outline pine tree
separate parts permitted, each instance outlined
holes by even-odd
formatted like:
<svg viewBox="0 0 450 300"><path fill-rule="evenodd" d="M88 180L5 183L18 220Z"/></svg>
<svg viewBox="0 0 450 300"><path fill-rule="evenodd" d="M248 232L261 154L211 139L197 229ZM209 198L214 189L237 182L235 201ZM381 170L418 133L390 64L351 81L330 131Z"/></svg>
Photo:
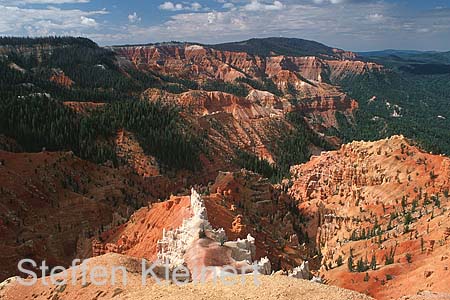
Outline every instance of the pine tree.
<svg viewBox="0 0 450 300"><path fill-rule="evenodd" d="M372 270L376 270L377 266L377 263L375 254L373 254L372 257L370 264L370 267Z"/></svg>
<svg viewBox="0 0 450 300"><path fill-rule="evenodd" d="M351 273L352 272L354 271L353 264L353 258L351 255L348 259L347 263L348 265L348 269Z"/></svg>
<svg viewBox="0 0 450 300"><path fill-rule="evenodd" d="M343 264L343 258L340 254L336 262L338 266L342 266Z"/></svg>

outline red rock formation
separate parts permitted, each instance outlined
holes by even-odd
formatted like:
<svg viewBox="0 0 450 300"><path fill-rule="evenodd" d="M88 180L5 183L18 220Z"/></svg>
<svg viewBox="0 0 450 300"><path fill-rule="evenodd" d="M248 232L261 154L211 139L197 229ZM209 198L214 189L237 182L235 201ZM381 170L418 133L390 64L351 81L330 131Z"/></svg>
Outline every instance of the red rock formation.
<svg viewBox="0 0 450 300"><path fill-rule="evenodd" d="M325 152L306 163L292 168L293 184L289 191L290 195L297 200L300 210L307 220L303 228L308 234L315 248L323 254L321 272L333 284L367 293L379 299L384 299L412 294L422 289L429 289L450 292L444 280L448 274L447 262L441 262L441 257L448 252L448 243L445 239L445 228L450 225L447 210L450 205L448 194L450 187L450 160L445 157L424 153L401 136L395 136L389 139L373 142L355 142L343 146L337 151ZM367 270L370 280L364 280L365 273L350 273L346 264L338 267L336 263L340 255L344 262L349 258L350 249L352 249L356 270L356 262L361 258L370 260L374 254L377 261L377 270ZM441 274L423 281L423 268L425 267L434 266L434 271ZM386 257L391 255L391 249L395 249L392 265L384 266ZM386 283L386 274L393 278Z"/></svg>
<svg viewBox="0 0 450 300"><path fill-rule="evenodd" d="M248 54L244 52L237 52L221 51L202 46L185 44L164 44L166 45L125 47L115 47L114 49L121 57L132 62L136 67L146 70L150 70L192 79L220 79L231 82L240 77L251 76L257 78L264 76L272 77L283 71L297 72L307 79L320 82L325 78L337 78L347 72L356 72L360 74L368 70L381 70L381 66L371 63L353 60L357 57L353 54L343 54L343 60L337 61L334 57L329 60L316 57L300 57L280 56L262 57Z"/></svg>
<svg viewBox="0 0 450 300"><path fill-rule="evenodd" d="M55 70L53 75L51 76L49 80L55 83L64 87L70 88L74 83L68 76L66 76L62 70Z"/></svg>
<svg viewBox="0 0 450 300"><path fill-rule="evenodd" d="M66 101L62 103L76 112L78 113L85 114L91 112L91 111L104 106L105 105L107 104L103 103L91 102L80 102L70 101Z"/></svg>
<svg viewBox="0 0 450 300"><path fill-rule="evenodd" d="M160 175L159 167L157 162L155 158L150 156L146 155L136 139L133 134L122 129L117 134L116 143L117 147L116 148L117 156L127 163L137 174L145 178Z"/></svg>
<svg viewBox="0 0 450 300"><path fill-rule="evenodd" d="M288 100L281 99L268 92L254 91L246 98L240 97L230 94L222 92L191 91L177 95L154 89L150 89L144 93L144 97L152 101L161 100L170 103L175 103L179 106L184 108L190 113L199 116L209 115L224 112L232 114L235 119L240 120L247 121L251 119L259 119L272 116L273 117L283 115L283 106L288 106Z"/></svg>
<svg viewBox="0 0 450 300"><path fill-rule="evenodd" d="M237 234L241 234L245 229L245 225L241 223L243 222L243 216L241 215L237 215L234 219L231 225L231 231Z"/></svg>
<svg viewBox="0 0 450 300"><path fill-rule="evenodd" d="M208 196L203 196L209 223L216 229L223 228L229 240L245 239L249 233L256 239L256 260L268 256L276 270L281 267L291 269L302 262L306 249L300 246L294 229L295 219L287 209L290 204L276 191L268 181L253 173L245 171L233 173L223 173L219 175L215 183L211 188L212 193ZM113 252L154 260L157 252L156 242L162 238L163 229L175 229L181 226L182 221L190 217L190 201L188 196L183 197L174 197L163 203L157 203L149 207L138 210L127 223L104 233L101 239L105 242L94 241L92 245L94 253L98 255ZM283 240L288 235L288 241Z"/></svg>
<svg viewBox="0 0 450 300"><path fill-rule="evenodd" d="M241 52L220 51L202 46L183 44L168 44L164 45L139 47L121 47L113 49L122 57L122 61L131 61L136 68L196 81L200 83L206 80L222 80L233 83L238 77L247 77L257 81L267 78L272 79L285 96L280 98L260 91L252 91L248 98L253 104L252 108L256 108L255 103L260 102L267 108L273 108L282 112L294 110L299 110L310 116L311 124L321 124L314 129L319 130L331 127L338 127L334 116L337 110L349 116L357 107L357 103L331 83L348 76L359 75L371 71L384 71L380 65L356 60L336 60L336 58L325 59L311 56L307 57L274 56L266 57L256 56ZM224 110L230 112L235 116L243 112L243 117L252 118L260 116L261 110L248 111L242 107L248 107L248 103L242 99L222 93L189 92L178 96L170 95L165 100L176 102L184 106L188 105L196 113L204 114ZM292 106L287 99L292 98L298 98L299 105ZM354 59L354 55L336 50L345 58ZM157 91L146 92L151 99L157 96ZM298 95L289 95L293 87ZM236 103L241 109L235 110Z"/></svg>
<svg viewBox="0 0 450 300"><path fill-rule="evenodd" d="M111 252L125 254L135 257L145 258L151 261L156 260L157 248L157 241L162 238L163 229L174 229L180 227L184 219L190 218L190 200L188 196L182 197L172 197L168 200L162 203L155 203L149 206L142 208L134 213L128 222L123 225L104 233L101 239L106 242L93 241L92 245L94 255L100 255Z"/></svg>

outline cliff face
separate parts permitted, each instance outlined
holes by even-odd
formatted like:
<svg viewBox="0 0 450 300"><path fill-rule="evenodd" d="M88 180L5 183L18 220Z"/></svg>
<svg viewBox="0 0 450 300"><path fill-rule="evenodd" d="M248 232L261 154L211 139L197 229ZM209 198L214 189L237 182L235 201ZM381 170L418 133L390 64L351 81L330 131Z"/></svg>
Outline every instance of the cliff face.
<svg viewBox="0 0 450 300"><path fill-rule="evenodd" d="M291 269L301 264L308 254L306 248L300 244L295 228L300 224L295 215L294 202L289 200L286 194L275 188L265 179L254 173L243 170L239 172L230 172L220 173L212 187L202 190L207 194L201 196L206 214L208 226L204 227L215 231L223 227L223 234L230 240L247 239L249 234L254 238L254 252L249 260L258 260L268 256L273 269L278 269L282 268ZM150 260L156 260L159 247L157 242L165 239L163 232L167 231L167 236L172 236L168 231L180 228L185 221L192 217L193 212L192 201L189 196L171 197L165 203L156 203L139 210L131 216L130 221L123 225L110 230L101 235L104 242L94 241L92 245L94 255L100 255L111 252L129 255ZM194 244L197 254L204 251L203 246ZM198 259L187 254L186 259L194 264ZM237 254L232 254L232 260L239 260ZM207 236L214 236L219 233L207 233ZM176 233L180 239L180 229ZM234 248L233 242L229 247Z"/></svg>
<svg viewBox="0 0 450 300"><path fill-rule="evenodd" d="M321 271L331 283L368 293L376 298L397 297L418 292L422 289L434 289L450 292L441 278L448 276L448 237L445 232L450 225L448 218L450 179L450 160L445 157L428 154L421 151L401 136L395 136L389 139L373 142L355 142L343 146L337 151L322 153L305 164L292 167L293 184L289 191L290 196L297 201L301 212L307 219L303 227L312 241L311 245L323 254ZM365 270L365 262L358 267L356 263L360 258L368 264L372 261L374 256L376 266L372 269ZM355 272L350 273L347 262L351 255L353 259ZM388 257L392 257L392 264L385 263ZM431 278L425 270L437 275ZM399 286L408 286L407 291ZM357 273L358 268L365 272ZM344 265L340 267L339 259ZM417 278L414 282L410 278Z"/></svg>
<svg viewBox="0 0 450 300"><path fill-rule="evenodd" d="M251 119L261 119L273 116L283 116L284 110L288 110L290 106L289 102L268 92L258 91L253 91L246 97L240 97L227 93L216 91L191 91L180 94L173 94L155 89L149 89L144 94L144 98L154 101L160 100L179 106L191 114L198 116L210 115L222 112L231 114L236 120L243 121L247 121Z"/></svg>
<svg viewBox="0 0 450 300"><path fill-rule="evenodd" d="M97 256L108 253L117 253L124 254L140 258L145 258L151 261L156 260L157 256L157 241L163 238L163 230L175 229L182 225L183 221L191 216L190 205L190 200L188 196L172 197L168 200L162 203L154 203L140 209L133 214L127 223L107 231L101 235L102 242L95 240L92 242L93 256Z"/></svg>
<svg viewBox="0 0 450 300"><path fill-rule="evenodd" d="M345 58L341 60L331 59L324 59L312 56L303 57L279 56L264 57L241 52L220 51L204 46L184 44L182 45L172 45L117 47L113 49L121 57L132 62L138 69L146 69L182 77L187 76L197 79L220 79L231 82L237 78L250 76L255 78L272 77L283 71L289 71L297 73L307 79L320 82L330 78L337 78L345 72L359 74L373 70L378 71L382 70L382 66L372 63L367 63L356 60L349 60Z"/></svg>
<svg viewBox="0 0 450 300"><path fill-rule="evenodd" d="M344 56L340 61L335 58L326 59L313 56L296 57L279 55L266 57L240 52L221 51L204 46L184 44L126 47L113 48L119 57L119 63L126 68L130 63L137 69L194 81L200 83L213 80L219 80L234 84L237 80L248 79L260 82L267 80L271 81L280 92L280 96L268 95L248 85L253 102L265 100L269 97L279 102L278 107L284 111L299 111L308 116L311 124L316 130L338 126L334 116L337 110L349 116L357 107L357 103L332 83L344 77L363 74L370 71L382 72L383 68L379 65L356 60L353 56L351 61ZM189 93L170 97L177 102L186 102L186 97L192 105L199 104L198 111L204 108L205 98L211 98L211 95L207 96L203 92Z"/></svg>
<svg viewBox="0 0 450 300"><path fill-rule="evenodd" d="M338 151L324 152L302 165L291 167L292 180L274 186L257 174L246 171L220 173L213 184L201 189L209 225L216 229L222 228L229 239L245 238L249 234L255 238L255 258L269 257L273 269L293 269L307 259L312 269L329 283L368 294L379 299L398 298L427 289L449 292L446 279L449 271L449 254L450 223L448 218L450 179L450 160L445 157L424 153L400 135L389 139L372 142L355 142L342 146ZM136 212L127 223L106 232L102 235L103 242L94 241L93 254L98 255L113 252L155 260L158 252L157 241L165 238L162 231L178 228L193 215L189 196L181 196L143 208ZM206 245L195 245L196 254ZM348 259L354 259L349 266Z"/></svg>
<svg viewBox="0 0 450 300"><path fill-rule="evenodd" d="M338 151L324 152L302 165L291 167L292 179L275 186L259 175L245 170L220 173L213 184L199 189L202 193L203 204L211 230L222 228L229 240L244 239L250 234L254 239L254 259L269 257L272 269L293 269L307 259L314 273L324 277L327 283L366 293L378 299L398 298L424 290L448 291L450 225L449 216L450 160L445 157L424 153L400 135L389 139L373 142L355 142L342 146ZM3 153L1 157L2 193L7 210L3 209L1 228L5 243L2 253L13 253L18 258L31 253L39 260L44 258L51 263L67 265L69 260L74 257L73 246L77 249L76 257L99 256L112 252L152 260L158 258L158 242L171 237L178 239L178 231L193 214L192 196L172 196L168 201L146 205L127 218L133 209L129 207L129 198L146 201L161 196L145 197L164 187L155 183L144 185L145 181L131 184L129 176L105 167L97 167L65 154L44 154L23 154L23 159L18 159L16 154ZM225 255L224 249L199 240L186 249L186 262L191 266L206 262L196 254L203 253L207 258L212 250ZM14 267L5 256L5 277L10 275ZM376 264L360 273L359 268L371 263L373 256ZM82 213L83 222L72 213L73 209ZM19 182L17 174L31 174ZM350 273L348 261L351 257L354 262ZM146 186L152 190L140 191L138 186ZM14 244L13 235L21 238ZM231 258L239 257L235 252L231 252ZM40 176L30 176L35 172Z"/></svg>
<svg viewBox="0 0 450 300"><path fill-rule="evenodd" d="M292 127L284 118L284 114L292 109L292 105L285 99L276 96L268 92L254 90L245 98L222 92L191 91L180 94L173 94L155 89L149 89L143 94L144 99L152 101L161 101L172 104L176 104L182 111L188 122L192 124L208 135L207 146L214 155L209 156L209 161L205 161L205 171L211 175L206 176L213 181L218 171L229 170L233 169L230 159L235 156L235 148L256 153L260 157L266 159L270 162L274 162L276 158L274 152L277 146L279 139L288 134Z"/></svg>
<svg viewBox="0 0 450 300"><path fill-rule="evenodd" d="M280 144L280 140L290 134L294 127L285 117L289 112L299 112L305 119L310 128L318 132L322 132L331 127L337 127L336 112L341 112L346 115L350 116L358 106L357 102L350 98L336 87L325 83L310 83L302 81L293 73L283 73L274 79L282 88L287 88L288 83L293 84L303 91L301 100L293 101L286 96L277 96L270 92L251 89L246 98L219 91L211 91L193 90L179 94L175 94L157 89L149 89L143 93L143 99L154 101L162 101L179 107L188 120L194 123L208 133L210 146L216 154L213 159L222 161L234 156L233 149L239 149L254 152L260 157L272 162L277 161L276 151ZM216 168L216 172L220 170Z"/></svg>

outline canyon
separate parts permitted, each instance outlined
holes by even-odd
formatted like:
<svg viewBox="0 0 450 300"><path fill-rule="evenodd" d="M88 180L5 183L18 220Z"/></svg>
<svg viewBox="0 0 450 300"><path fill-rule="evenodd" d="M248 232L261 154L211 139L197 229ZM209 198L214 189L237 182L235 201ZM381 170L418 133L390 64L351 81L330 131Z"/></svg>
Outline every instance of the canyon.
<svg viewBox="0 0 450 300"><path fill-rule="evenodd" d="M202 109L201 103L191 103L198 101L206 96L211 106L209 109L216 109L222 111L220 102L225 101L243 105L253 102L267 108L277 109L285 112L299 110L305 113L317 128L327 128L335 126L334 112L339 111L349 115L357 108L357 102L346 95L336 83L343 78L359 75L371 72L383 72L383 67L375 63L365 62L356 59L356 54L351 55L352 59L342 56L332 57L324 59L315 56L305 57L275 56L263 57L242 52L221 51L206 46L186 44L157 45L134 47L116 47L112 49L118 54L120 65L126 69L131 65L141 70L202 83L220 80L226 83L249 82L245 80L270 80L279 94L275 95L269 91L261 91L256 87L247 83L250 93L245 100L228 95L214 93L200 97L192 92L175 96L177 102L187 105L199 104L196 109ZM243 114L242 118L256 118L260 113L260 109L255 108L253 114ZM227 105L228 109L235 107ZM270 116L270 111L264 112Z"/></svg>
<svg viewBox="0 0 450 300"><path fill-rule="evenodd" d="M137 46L100 47L82 39L76 41L76 47L86 47L88 55L74 51L76 68L48 64L54 54L70 50L70 45L0 46L0 60L21 55L23 60L7 61L6 69L14 80L25 76L24 82L10 84L12 99L0 108L2 130L0 134L0 277L0 298L11 299L89 299L108 298L143 299L150 293L155 296L194 299L199 292L206 297L257 298L261 294L288 300L299 295L315 299L445 299L450 293L448 282L450 262L450 158L427 152L419 142L398 134L371 141L344 141L342 118L356 131L368 129L359 126L358 115L379 105L385 109L389 99L372 95L367 99L355 98L343 86L357 78L389 78L391 70L351 52L324 46L317 51L304 54L250 51L247 44L207 45L188 43L166 43ZM125 265L133 286L47 286L20 287L16 281L17 261L24 257L46 261L51 266L69 266L73 258L88 259L89 268L102 265ZM170 285L160 289L153 281L143 288L139 283L140 259L168 262L172 271L178 266L188 267L188 281L198 279L193 271L199 267L212 267L220 271L231 265L244 274L250 265L256 263L263 283L259 291L247 285L232 288L212 285L197 286L192 282L184 289ZM74 134L84 138L79 145L56 134L58 127L77 130ZM181 167L166 163L192 150L191 161ZM27 143L35 136L46 136L55 135L50 151L43 142ZM18 107L17 112L31 113L18 122L8 114L12 103ZM81 65L97 78L93 83L76 72ZM155 131L170 138L155 141L155 135L144 135L148 131ZM186 143L176 143L177 151L167 142L182 138ZM57 120L46 124L45 112ZM55 117L48 112L53 110L63 112ZM154 119L140 113L136 107L141 108ZM131 106L119 106L126 98ZM52 110L41 109L41 101ZM153 151L158 147L170 154ZM404 117L389 113L391 119ZM27 123L32 124L32 131L27 132ZM21 124L11 130L11 124ZM92 148L82 148L88 142Z"/></svg>
<svg viewBox="0 0 450 300"><path fill-rule="evenodd" d="M416 294L420 297L427 297L422 291L449 293L447 284L450 228L449 218L450 159L423 152L402 136L395 136L388 139L374 142L354 142L342 146L339 150L321 153L306 163L291 168L292 178L275 185L257 174L244 170L220 173L213 184L198 188L201 195L193 190L182 196L171 196L168 201L150 203L132 214L127 222L120 225L106 228L98 237L90 239L90 253L99 260L110 259L113 254L124 261L143 258L147 260L167 259L175 265L186 264L191 269L202 265L211 266L232 265L231 261L237 259L270 261L263 270L282 270L280 274L295 274L297 267L308 261L311 271L307 278L319 278L324 282L367 294L377 299L399 299L404 296ZM217 253L230 249L229 259L219 260L227 255ZM243 246L243 250L232 249Z"/></svg>

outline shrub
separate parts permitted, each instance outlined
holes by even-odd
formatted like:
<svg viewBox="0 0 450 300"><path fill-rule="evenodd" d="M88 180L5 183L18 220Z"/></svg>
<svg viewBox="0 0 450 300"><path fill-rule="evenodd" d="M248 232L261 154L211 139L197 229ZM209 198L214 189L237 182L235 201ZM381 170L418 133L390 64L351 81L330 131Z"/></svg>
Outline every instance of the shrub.
<svg viewBox="0 0 450 300"><path fill-rule="evenodd" d="M405 257L408 263L412 263L412 254L408 253L406 253Z"/></svg>
<svg viewBox="0 0 450 300"><path fill-rule="evenodd" d="M343 264L343 258L340 254L336 262L338 266L342 266Z"/></svg>

